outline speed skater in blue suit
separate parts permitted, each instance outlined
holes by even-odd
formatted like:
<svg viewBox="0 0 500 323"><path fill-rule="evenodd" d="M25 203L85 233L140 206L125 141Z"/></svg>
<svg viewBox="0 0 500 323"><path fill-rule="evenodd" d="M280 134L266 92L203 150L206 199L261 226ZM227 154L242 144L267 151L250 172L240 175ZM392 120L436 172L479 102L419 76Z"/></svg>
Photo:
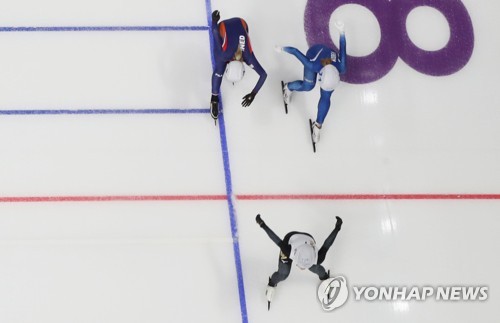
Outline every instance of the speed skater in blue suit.
<svg viewBox="0 0 500 323"><path fill-rule="evenodd" d="M245 73L244 63L257 72L260 77L257 83L251 92L243 97L242 106L247 108L252 103L256 95L264 83L267 77L266 73L256 58L252 48L249 36L249 29L245 20L241 18L232 18L219 22L220 18L220 12L216 9L212 14L212 31L214 42L213 51L215 62L215 67L212 76L212 92L210 108L211 115L216 121L219 113L219 96L223 74L230 82L234 83L242 79Z"/></svg>
<svg viewBox="0 0 500 323"><path fill-rule="evenodd" d="M283 98L286 104L290 104L292 91L310 91L315 87L317 77L321 86L316 120L313 125L313 129L312 138L314 143L318 143L320 136L320 130L330 108L330 100L332 94L340 82L340 75L346 73L346 42L343 22L338 21L334 24L340 33L340 44L338 53L334 50L320 44L310 47L305 56L297 49L293 47L276 47L277 52L286 52L295 56L304 66L304 73L303 80L299 80L285 84L283 90Z"/></svg>

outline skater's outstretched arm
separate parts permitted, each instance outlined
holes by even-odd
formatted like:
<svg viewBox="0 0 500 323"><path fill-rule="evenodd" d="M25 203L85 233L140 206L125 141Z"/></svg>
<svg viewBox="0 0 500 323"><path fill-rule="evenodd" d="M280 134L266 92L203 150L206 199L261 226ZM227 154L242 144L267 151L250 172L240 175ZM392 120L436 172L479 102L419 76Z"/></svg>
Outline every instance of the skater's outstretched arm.
<svg viewBox="0 0 500 323"><path fill-rule="evenodd" d="M296 48L288 46L286 46L282 48L283 51L293 55L303 64L305 68L310 69L312 70L314 64L302 53Z"/></svg>
<svg viewBox="0 0 500 323"><path fill-rule="evenodd" d="M246 64L250 67L255 70L255 72L259 75L259 79L254 88L251 92L257 94L261 88L265 81L267 77L267 74L262 66L261 66L254 53L253 52L248 55L248 56L244 54L244 60Z"/></svg>
<svg viewBox="0 0 500 323"><path fill-rule="evenodd" d="M269 228L261 218L260 214L259 213L256 217L256 221L259 225L267 234L274 243L281 249L282 244L282 240Z"/></svg>
<svg viewBox="0 0 500 323"><path fill-rule="evenodd" d="M341 218L337 216L337 221L336 225L334 229L330 234L325 241L323 245L318 252L318 259L317 263L318 265L322 263L325 259L326 255L327 252L332 245L337 235L341 228L343 222Z"/></svg>
<svg viewBox="0 0 500 323"><path fill-rule="evenodd" d="M346 47L345 28L344 23L341 21L336 21L334 24L335 26L338 30L340 34L339 43L340 44L339 49L339 57L338 61L334 63L340 74L345 74L346 70Z"/></svg>
<svg viewBox="0 0 500 323"><path fill-rule="evenodd" d="M267 77L267 74L260 64L251 50L250 41L248 37L249 45L249 51L244 53L243 56L244 62L250 67L256 71L259 75L259 79L255 86L253 90L243 98L242 106L247 107L252 103L256 95L264 83Z"/></svg>
<svg viewBox="0 0 500 323"><path fill-rule="evenodd" d="M346 70L346 43L345 34L341 33L340 36L339 56L338 64L336 66L339 71L339 74L345 74Z"/></svg>
<svg viewBox="0 0 500 323"><path fill-rule="evenodd" d="M211 25L214 42L214 49L219 50L223 47L222 46L221 36L219 32L219 28L218 23L220 19L220 11L216 10L212 12L212 25Z"/></svg>
<svg viewBox="0 0 500 323"><path fill-rule="evenodd" d="M218 22L220 19L220 12L216 9L212 14L212 32L214 43L213 49L214 53L213 53L215 61L215 66L214 70L212 74L212 95L217 95L219 94L222 81L222 77L225 71L226 63L221 59L222 45L221 36L219 30Z"/></svg>

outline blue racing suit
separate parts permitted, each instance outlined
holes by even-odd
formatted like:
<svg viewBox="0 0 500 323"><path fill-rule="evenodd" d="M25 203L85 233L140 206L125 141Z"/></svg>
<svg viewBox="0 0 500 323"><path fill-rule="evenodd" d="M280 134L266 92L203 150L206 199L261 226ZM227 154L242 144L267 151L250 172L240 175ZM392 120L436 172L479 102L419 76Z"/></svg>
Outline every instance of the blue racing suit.
<svg viewBox="0 0 500 323"><path fill-rule="evenodd" d="M243 62L256 71L260 77L252 92L256 94L260 89L268 76L254 55L249 36L247 23L241 18L232 18L227 20L222 21L218 24L213 21L212 26L214 41L215 70L212 75L212 95L219 95L223 75L227 64L231 61L235 59L235 55L240 48Z"/></svg>
<svg viewBox="0 0 500 323"><path fill-rule="evenodd" d="M317 75L324 66L324 61L330 58L332 66L335 66L341 75L345 73L346 69L346 44L345 35L341 33L340 40L339 53L338 53L324 45L314 45L307 51L306 55L302 54L299 50L293 47L283 47L283 51L284 51L293 55L304 65L304 75L303 80L294 81L287 84L289 90L294 91L310 91L315 87ZM328 113L330 106L330 99L333 91L328 91L321 89L321 94L318 106L316 122L322 124Z"/></svg>

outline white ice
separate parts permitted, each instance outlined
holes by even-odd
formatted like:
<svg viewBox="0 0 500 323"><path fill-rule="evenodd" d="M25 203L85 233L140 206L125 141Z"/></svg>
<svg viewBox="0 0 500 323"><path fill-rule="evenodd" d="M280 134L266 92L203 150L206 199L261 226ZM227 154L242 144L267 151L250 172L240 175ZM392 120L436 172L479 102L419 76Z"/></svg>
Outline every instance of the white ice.
<svg viewBox="0 0 500 323"><path fill-rule="evenodd" d="M475 47L470 62L457 73L439 78L420 74L399 60L389 74L378 81L362 85L345 83L335 92L316 155L312 153L307 119L315 117L319 90L296 94L285 116L278 83L302 77L302 67L294 57L274 52L274 45L291 45L305 51L304 12L306 1L216 0L207 2L225 18L240 16L248 21L253 49L270 76L250 108L240 107L241 98L251 90L258 77L251 70L240 84L222 84L226 136L237 232L233 239L228 201L220 198L228 192L220 132L208 114L0 115L0 319L1 323L132 322L465 322L494 322L498 321L500 194L500 82L498 2L464 0L474 25ZM211 63L208 30L184 31L0 32L0 110L119 109L207 109L210 96ZM343 217L345 223L323 265L334 273L345 275L351 285L386 286L439 286L458 285L490 287L489 300L482 302L355 302L352 294L346 305L327 314L316 299L317 276L294 268L287 281L280 283L271 309L268 313L264 293L268 277L277 269L278 249L253 220L258 212L280 237L293 230L309 231L321 244L335 224L335 215ZM3 0L0 12L0 27L93 26L207 26L206 2L201 0L15 1ZM340 7L331 17L345 20L349 55L364 56L376 48L381 36L376 19L365 8L353 4ZM490 200L404 200L384 199L362 200L245 200L243 195L289 195L294 194L427 194L490 194L498 197ZM407 20L408 32L416 44L430 51L444 46L451 33L444 18L430 7L417 9ZM134 196L202 196L214 199L165 201L33 202L36 197ZM240 247L245 306L241 305L233 241ZM12 198L25 198L26 202L12 202Z"/></svg>

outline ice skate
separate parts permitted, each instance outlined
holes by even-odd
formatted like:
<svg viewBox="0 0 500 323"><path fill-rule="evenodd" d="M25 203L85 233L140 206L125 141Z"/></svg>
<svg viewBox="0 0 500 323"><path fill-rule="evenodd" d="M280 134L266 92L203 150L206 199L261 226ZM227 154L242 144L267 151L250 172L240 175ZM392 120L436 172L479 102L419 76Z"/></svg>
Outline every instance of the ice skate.
<svg viewBox="0 0 500 323"><path fill-rule="evenodd" d="M291 100L291 92L293 92L289 90L287 86L287 82L286 84L282 81L281 80L282 93L283 97L283 101L285 109L285 113L288 114L288 105Z"/></svg>
<svg viewBox="0 0 500 323"><path fill-rule="evenodd" d="M316 142L315 144L313 133L314 133L313 130L315 122L313 123L311 119L309 119L309 124L311 137L311 141L313 148L313 152L316 153Z"/></svg>
<svg viewBox="0 0 500 323"><path fill-rule="evenodd" d="M286 105L290 104L291 100L292 91L288 89L287 83L284 83L283 86L283 100Z"/></svg>
<svg viewBox="0 0 500 323"><path fill-rule="evenodd" d="M268 303L268 310L270 309L270 305L274 295L275 289L275 287L268 285L266 289L266 296Z"/></svg>
<svg viewBox="0 0 500 323"><path fill-rule="evenodd" d="M219 101L218 96L214 96L214 94L211 99L210 106L210 113L216 124L219 112Z"/></svg>
<svg viewBox="0 0 500 323"><path fill-rule="evenodd" d="M315 144L316 144L319 142L320 138L320 133L321 125L316 122L314 122L312 126L312 139Z"/></svg>
<svg viewBox="0 0 500 323"><path fill-rule="evenodd" d="M218 106L218 102L211 102L210 107L210 112L213 119L217 119L218 117L219 111Z"/></svg>

